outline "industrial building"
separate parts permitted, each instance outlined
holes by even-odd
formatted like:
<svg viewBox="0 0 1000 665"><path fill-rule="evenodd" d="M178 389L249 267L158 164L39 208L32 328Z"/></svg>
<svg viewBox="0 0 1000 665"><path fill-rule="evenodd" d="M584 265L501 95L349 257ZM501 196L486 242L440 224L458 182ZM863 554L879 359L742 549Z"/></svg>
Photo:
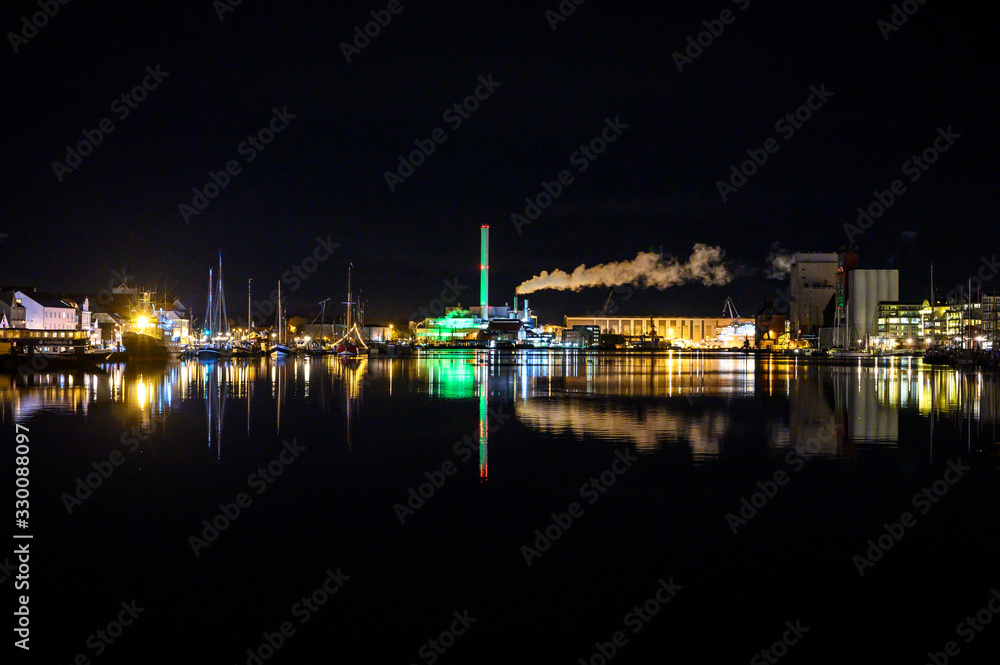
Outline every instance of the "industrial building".
<svg viewBox="0 0 1000 665"><path fill-rule="evenodd" d="M877 319L879 302L899 300L899 271L894 269L868 270L859 269L848 272L848 296L846 310L847 329L845 333L845 347L864 344L865 340L878 337Z"/></svg>
<svg viewBox="0 0 1000 665"><path fill-rule="evenodd" d="M745 337L754 338L754 327L752 322L746 321L734 328L733 319L716 317L647 317L565 316L565 328L570 329L580 326L597 326L601 332L617 334L634 339L642 338L672 341L682 344L700 345L741 346Z"/></svg>
<svg viewBox="0 0 1000 665"><path fill-rule="evenodd" d="M489 301L489 225L482 225L480 235L480 301L478 306L463 309L460 303L445 309L443 316L429 317L419 321L410 321L410 327L415 341L428 344L485 345L500 343L529 343L542 339L537 330L537 318L532 315L527 298L523 302L523 308L518 309L518 298L514 297L514 306L490 306Z"/></svg>
<svg viewBox="0 0 1000 665"><path fill-rule="evenodd" d="M789 277L789 325L791 336L796 339L809 338L815 339L824 323L824 313L836 292L837 282L837 272L840 265L840 256L836 253L797 253L793 255Z"/></svg>

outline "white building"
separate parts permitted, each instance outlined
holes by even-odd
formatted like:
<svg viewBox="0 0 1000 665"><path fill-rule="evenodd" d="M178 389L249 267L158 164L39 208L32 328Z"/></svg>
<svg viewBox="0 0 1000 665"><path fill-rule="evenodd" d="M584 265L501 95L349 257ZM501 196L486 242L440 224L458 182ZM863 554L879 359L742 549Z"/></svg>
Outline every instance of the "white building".
<svg viewBox="0 0 1000 665"><path fill-rule="evenodd" d="M165 331L165 335L172 342L183 344L188 344L190 340L190 320L181 313L176 311L166 311L160 310L159 315L161 326Z"/></svg>
<svg viewBox="0 0 1000 665"><path fill-rule="evenodd" d="M867 337L874 338L878 337L878 304L882 301L890 301L894 302L899 300L899 271L894 269L890 270L858 270L847 272L848 283L846 312L848 325L848 330L841 333L841 344L846 340L842 335L847 334L845 347L864 345Z"/></svg>
<svg viewBox="0 0 1000 665"><path fill-rule="evenodd" d="M839 264L839 256L835 253L797 253L793 256L790 272L789 298L790 304L789 319L790 331L793 337L798 338L802 335L815 335L823 324L823 312L836 292L836 276Z"/></svg>
<svg viewBox="0 0 1000 665"><path fill-rule="evenodd" d="M15 302L19 302L24 307L26 328L36 330L74 330L78 329L76 306L50 294L34 292L27 294L21 291L15 291Z"/></svg>

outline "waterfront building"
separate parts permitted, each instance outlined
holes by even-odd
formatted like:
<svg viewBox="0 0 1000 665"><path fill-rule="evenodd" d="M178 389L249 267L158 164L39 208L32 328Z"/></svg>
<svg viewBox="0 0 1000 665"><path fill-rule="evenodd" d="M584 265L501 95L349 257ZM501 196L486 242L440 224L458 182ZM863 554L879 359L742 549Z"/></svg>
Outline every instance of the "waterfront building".
<svg viewBox="0 0 1000 665"><path fill-rule="evenodd" d="M819 328L824 325L824 312L837 290L837 275L841 257L836 253L797 253L793 255L789 278L789 317L790 333L793 338L814 337L818 335Z"/></svg>
<svg viewBox="0 0 1000 665"><path fill-rule="evenodd" d="M845 347L863 346L878 336L878 303L883 302L897 302L899 298L899 271L895 269L882 269L878 270L856 269L847 273L846 327L841 333L841 341L846 341Z"/></svg>
<svg viewBox="0 0 1000 665"><path fill-rule="evenodd" d="M773 296L766 296L764 306L755 314L755 347L760 349L771 348L788 348L790 324L788 315L777 311Z"/></svg>
<svg viewBox="0 0 1000 665"><path fill-rule="evenodd" d="M985 333L983 326L982 304L978 302L956 302L949 307L946 314L946 323L947 335L952 344L966 348L971 347L973 342L977 343L985 340Z"/></svg>
<svg viewBox="0 0 1000 665"><path fill-rule="evenodd" d="M718 338L720 330L732 324L732 318L708 317L667 317L653 316L631 317L596 316L565 316L564 328L573 328L579 326L597 326L601 333L619 334L627 338L654 337L664 340L679 340L696 344L700 344Z"/></svg>
<svg viewBox="0 0 1000 665"><path fill-rule="evenodd" d="M116 315L103 312L92 312L92 319L96 334L101 346L117 346L121 344L121 339L125 324L121 318Z"/></svg>
<svg viewBox="0 0 1000 665"><path fill-rule="evenodd" d="M7 328L22 329L26 327L25 316L25 308L15 296L15 291L12 289L0 288L0 327Z"/></svg>
<svg viewBox="0 0 1000 665"><path fill-rule="evenodd" d="M516 319L491 319L485 330L482 331L482 338L488 341L507 342L521 343L525 341L527 336L525 328L522 322Z"/></svg>
<svg viewBox="0 0 1000 665"><path fill-rule="evenodd" d="M927 303L888 301L880 301L877 306L876 345L885 348L893 348L899 346L914 346L921 342L924 335L923 322L921 312Z"/></svg>
<svg viewBox="0 0 1000 665"><path fill-rule="evenodd" d="M483 320L478 317L462 316L447 316L436 318L428 318L415 324L412 329L415 341L427 343L449 343L459 340L476 340L483 329Z"/></svg>
<svg viewBox="0 0 1000 665"><path fill-rule="evenodd" d="M921 325L921 337L925 346L949 345L950 341L947 326L949 306L947 303L936 302L932 306L929 300L924 300L920 309Z"/></svg>
<svg viewBox="0 0 1000 665"><path fill-rule="evenodd" d="M78 330L77 313L75 305L52 294L37 292L26 293L19 290L14 293L15 301L23 306L25 314L25 328L39 330Z"/></svg>
<svg viewBox="0 0 1000 665"><path fill-rule="evenodd" d="M993 349L997 348L997 344L1000 339L1000 294L995 293L990 295L984 294L982 297L982 323L985 339L984 341L986 348Z"/></svg>

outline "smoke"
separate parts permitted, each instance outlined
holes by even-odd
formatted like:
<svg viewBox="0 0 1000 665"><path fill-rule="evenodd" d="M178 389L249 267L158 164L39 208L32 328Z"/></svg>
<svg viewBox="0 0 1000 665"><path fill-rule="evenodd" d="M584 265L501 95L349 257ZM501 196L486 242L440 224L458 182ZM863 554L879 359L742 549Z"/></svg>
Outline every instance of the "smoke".
<svg viewBox="0 0 1000 665"><path fill-rule="evenodd" d="M771 250L767 257L767 264L765 268L765 274L768 279L776 279L781 280L786 279L789 275L791 270L793 254L787 250L781 248L778 242L774 242L771 246Z"/></svg>
<svg viewBox="0 0 1000 665"><path fill-rule="evenodd" d="M732 281L734 275L723 261L725 252L721 248L696 243L687 262L681 262L675 257L652 251L639 252L634 260L601 264L591 267L579 265L571 274L558 269L551 272L544 271L517 287L516 294L527 294L546 289L578 291L588 287L610 287L624 285L633 285L641 287L653 287L660 290L673 286L694 282L699 282L706 286L724 285Z"/></svg>

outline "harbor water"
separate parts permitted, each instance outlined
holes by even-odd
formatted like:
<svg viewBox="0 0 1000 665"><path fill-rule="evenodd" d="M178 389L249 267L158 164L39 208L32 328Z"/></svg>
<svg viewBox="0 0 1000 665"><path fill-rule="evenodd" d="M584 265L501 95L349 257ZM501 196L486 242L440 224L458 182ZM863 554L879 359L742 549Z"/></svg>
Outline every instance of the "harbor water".
<svg viewBox="0 0 1000 665"><path fill-rule="evenodd" d="M16 424L28 429L31 449L31 649L38 662L72 663L81 653L96 663L525 663L770 662L760 653L787 663L924 662L954 641L962 662L980 662L1000 644L1000 620L966 636L958 623L984 609L1000 584L996 545L1000 516L1000 375L924 365L914 357L824 364L790 357L670 352L619 354L471 350L431 352L405 359L306 357L106 365L93 371L0 375L0 418L7 468L14 467ZM0 585L14 593L11 574Z"/></svg>

